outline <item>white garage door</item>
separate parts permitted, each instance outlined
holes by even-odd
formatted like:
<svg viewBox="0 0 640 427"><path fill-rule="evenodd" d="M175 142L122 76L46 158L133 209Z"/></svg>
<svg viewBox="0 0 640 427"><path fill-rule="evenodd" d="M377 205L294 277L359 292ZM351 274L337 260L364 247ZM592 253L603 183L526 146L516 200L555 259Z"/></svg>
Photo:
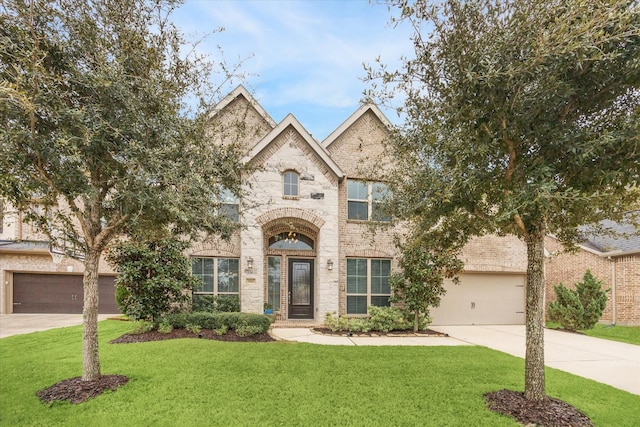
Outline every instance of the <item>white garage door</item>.
<svg viewBox="0 0 640 427"><path fill-rule="evenodd" d="M430 310L433 325L461 325L484 324L525 324L525 275L463 274L460 278L460 285L453 285L449 280L444 284L448 292L443 296L440 306Z"/></svg>

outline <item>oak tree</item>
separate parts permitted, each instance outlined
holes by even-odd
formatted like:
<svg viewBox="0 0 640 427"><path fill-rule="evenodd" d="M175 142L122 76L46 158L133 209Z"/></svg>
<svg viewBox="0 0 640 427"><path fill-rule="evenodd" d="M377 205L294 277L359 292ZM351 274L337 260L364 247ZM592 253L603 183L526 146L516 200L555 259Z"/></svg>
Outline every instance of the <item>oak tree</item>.
<svg viewBox="0 0 640 427"><path fill-rule="evenodd" d="M441 2L389 0L389 6L400 11L397 20L412 24L415 56L405 57L397 70L381 67L369 70L374 94L385 103L390 97L401 95L406 122L391 141L391 148L401 167L401 177L394 189L395 214L416 220L424 240L434 234L445 247L459 248L472 236L491 233L516 235L527 245L525 398L540 401L545 397L543 341L544 237L552 233L569 246L581 240L580 225L595 223L605 218L619 220L636 198L640 169L640 6L634 0L445 0Z"/></svg>
<svg viewBox="0 0 640 427"><path fill-rule="evenodd" d="M98 269L100 258L108 244L117 236L142 230L151 235L162 229L183 236L214 233L228 235L235 225L217 210L220 193L224 188L238 193L242 168L240 152L234 144L214 145L208 107L217 95L213 74L219 64L199 54L169 19L178 2L167 0L30 0L5 0L0 7L0 195L20 210L45 233L53 244L84 260L83 351L83 380L96 380L100 375L97 322L98 306ZM224 83L236 69L223 67L219 78Z"/></svg>

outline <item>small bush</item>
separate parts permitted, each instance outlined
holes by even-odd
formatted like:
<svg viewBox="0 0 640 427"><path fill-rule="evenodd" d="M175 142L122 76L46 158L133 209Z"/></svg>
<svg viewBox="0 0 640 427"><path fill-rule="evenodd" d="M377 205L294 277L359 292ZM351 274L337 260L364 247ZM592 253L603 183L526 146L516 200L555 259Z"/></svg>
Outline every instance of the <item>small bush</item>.
<svg viewBox="0 0 640 427"><path fill-rule="evenodd" d="M558 323L564 328L570 330L584 330L593 328L599 320L606 305L608 290L602 290L602 281L599 281L587 270L581 282L576 283L576 290L569 289L561 283L554 287L557 296L557 300L549 304L548 313L549 320Z"/></svg>
<svg viewBox="0 0 640 427"><path fill-rule="evenodd" d="M139 321L135 322L136 327L131 333L135 334L139 334L146 333L151 331L155 328L155 324L153 322L145 321Z"/></svg>
<svg viewBox="0 0 640 427"><path fill-rule="evenodd" d="M208 312L212 313L223 312L240 312L240 306L239 297L236 295L208 295L194 294L192 301L192 312Z"/></svg>
<svg viewBox="0 0 640 427"><path fill-rule="evenodd" d="M173 326L169 323L163 320L158 326L158 332L163 333L171 333L173 330Z"/></svg>
<svg viewBox="0 0 640 427"><path fill-rule="evenodd" d="M196 334L200 333L202 328L198 325L196 324L188 323L185 327L186 330L194 334Z"/></svg>
<svg viewBox="0 0 640 427"><path fill-rule="evenodd" d="M324 326L334 332L344 331L355 332L362 332L379 331L385 333L394 330L401 330L410 329L412 324L407 317L407 313L395 307L384 307L370 306L368 309L369 313L369 317L349 317L345 315L336 317L334 313L327 313L325 316Z"/></svg>
<svg viewBox="0 0 640 427"><path fill-rule="evenodd" d="M266 333L270 326L270 319L266 316L262 314L231 312L219 313L197 312L195 313L177 313L169 314L163 317L163 321L170 323L175 328L182 328L186 329L188 325L199 325L202 329L219 330L236 330L237 333L240 328L245 333L252 331L259 331L253 333Z"/></svg>
<svg viewBox="0 0 640 427"><path fill-rule="evenodd" d="M394 307L380 307L372 306L368 309L370 316L369 321L371 325L371 329L374 330L384 332L388 332L392 330L402 330L409 329L411 326L407 319L402 311Z"/></svg>
<svg viewBox="0 0 640 427"><path fill-rule="evenodd" d="M221 326L221 327L214 330L215 334L219 336L224 335L228 332L228 327L226 326Z"/></svg>
<svg viewBox="0 0 640 427"><path fill-rule="evenodd" d="M260 325L254 324L242 324L236 327L236 332L239 336L244 337L259 334L264 332Z"/></svg>
<svg viewBox="0 0 640 427"><path fill-rule="evenodd" d="M325 327L329 329L333 332L343 331L347 331L349 328L349 318L345 315L337 317L335 312L331 313L326 313L324 323Z"/></svg>
<svg viewBox="0 0 640 427"><path fill-rule="evenodd" d="M372 330L370 319L364 318L353 318L349 319L348 326L348 330L351 332L361 332L366 333Z"/></svg>

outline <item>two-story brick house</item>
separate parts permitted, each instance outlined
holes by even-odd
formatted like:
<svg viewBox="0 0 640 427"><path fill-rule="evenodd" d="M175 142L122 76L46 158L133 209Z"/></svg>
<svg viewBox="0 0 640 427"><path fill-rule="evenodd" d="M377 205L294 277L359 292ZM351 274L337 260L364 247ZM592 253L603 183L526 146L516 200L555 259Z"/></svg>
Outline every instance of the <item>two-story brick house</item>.
<svg viewBox="0 0 640 427"><path fill-rule="evenodd" d="M261 312L265 304L272 306L281 320L322 322L326 313L365 315L368 305L388 305L390 293L388 276L397 265L389 219L381 208L387 190L380 173L391 160L385 156L383 143L389 132L390 123L375 105L363 105L323 141L319 143L291 113L277 124L244 87L240 86L216 106L211 118L218 128L211 143L223 143L227 140L240 141L253 171L246 179L245 196L239 201L230 196L225 201L227 214L237 216L243 227L228 241L217 240L194 244L188 252L193 259L193 273L201 277L205 285L194 293L194 299L204 295L238 295L242 311ZM459 286L448 285L448 292L440 307L432 311L434 323L463 324L524 323L524 281L526 269L526 248L516 237L487 236L472 241L464 250L466 268ZM81 263L70 258L52 260L46 244L34 242L37 238L24 229L19 213L4 209L4 226L0 233L0 309L2 313L48 311L81 312ZM113 309L113 273L103 261L100 268L102 276L101 311Z"/></svg>

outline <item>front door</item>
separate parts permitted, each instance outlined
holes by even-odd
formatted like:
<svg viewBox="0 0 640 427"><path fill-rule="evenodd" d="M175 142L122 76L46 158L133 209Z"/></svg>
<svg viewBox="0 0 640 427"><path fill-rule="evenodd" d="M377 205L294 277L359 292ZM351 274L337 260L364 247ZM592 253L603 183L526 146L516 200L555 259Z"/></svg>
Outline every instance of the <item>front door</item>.
<svg viewBox="0 0 640 427"><path fill-rule="evenodd" d="M313 319L314 315L313 294L314 294L313 283L313 260L303 259L289 259L289 272L288 317L291 319Z"/></svg>

